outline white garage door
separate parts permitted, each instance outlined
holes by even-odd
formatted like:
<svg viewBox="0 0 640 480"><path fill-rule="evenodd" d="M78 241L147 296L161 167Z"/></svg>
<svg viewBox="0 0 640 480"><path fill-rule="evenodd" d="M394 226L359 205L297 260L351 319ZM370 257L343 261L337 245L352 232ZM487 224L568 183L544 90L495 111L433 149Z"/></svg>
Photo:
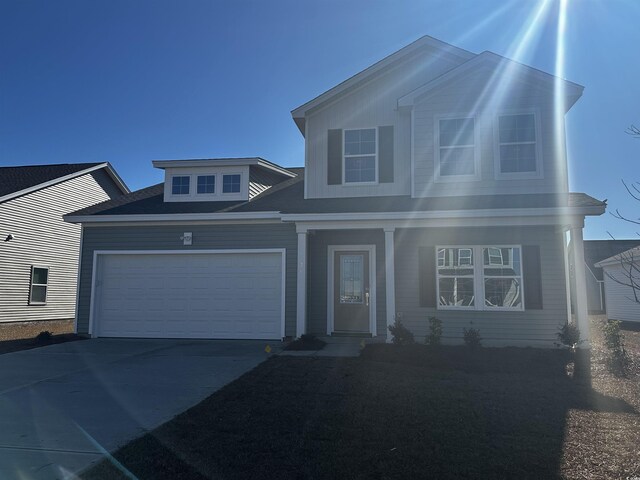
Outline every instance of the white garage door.
<svg viewBox="0 0 640 480"><path fill-rule="evenodd" d="M98 254L93 332L98 336L109 337L268 339L277 339L283 336L283 252L236 253L160 254Z"/></svg>

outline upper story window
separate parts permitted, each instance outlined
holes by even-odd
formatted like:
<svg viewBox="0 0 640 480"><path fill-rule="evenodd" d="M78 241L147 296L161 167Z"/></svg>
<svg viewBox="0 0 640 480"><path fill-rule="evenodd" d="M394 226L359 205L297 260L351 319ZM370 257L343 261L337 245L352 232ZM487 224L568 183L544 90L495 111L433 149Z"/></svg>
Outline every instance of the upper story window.
<svg viewBox="0 0 640 480"><path fill-rule="evenodd" d="M228 175L223 175L223 193L239 193L241 189L241 174L230 174Z"/></svg>
<svg viewBox="0 0 640 480"><path fill-rule="evenodd" d="M344 183L365 183L376 182L377 145L375 128L368 129L344 130Z"/></svg>
<svg viewBox="0 0 640 480"><path fill-rule="evenodd" d="M457 180L461 177L475 177L476 173L475 123L474 118L443 118L438 121L438 131L437 138L438 146L437 150L438 154L438 160L436 176L441 179L446 179Z"/></svg>
<svg viewBox="0 0 640 480"><path fill-rule="evenodd" d="M539 173L538 162L536 124L535 115L532 113L516 114L500 115L498 118L498 125L499 173L504 174L523 174L527 175Z"/></svg>
<svg viewBox="0 0 640 480"><path fill-rule="evenodd" d="M215 175L199 175L197 178L197 194L215 194Z"/></svg>
<svg viewBox="0 0 640 480"><path fill-rule="evenodd" d="M172 176L172 195L189 195L190 191L190 176Z"/></svg>

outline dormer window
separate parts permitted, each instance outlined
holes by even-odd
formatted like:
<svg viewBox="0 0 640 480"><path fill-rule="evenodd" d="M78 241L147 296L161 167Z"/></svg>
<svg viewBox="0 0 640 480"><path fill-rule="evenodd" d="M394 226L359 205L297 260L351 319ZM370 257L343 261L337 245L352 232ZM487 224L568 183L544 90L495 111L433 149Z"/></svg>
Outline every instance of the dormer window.
<svg viewBox="0 0 640 480"><path fill-rule="evenodd" d="M215 194L215 175L199 175L197 178L197 194Z"/></svg>
<svg viewBox="0 0 640 480"><path fill-rule="evenodd" d="M372 183L377 181L376 175L377 153L376 128L369 128L371 129L344 130L344 174L343 178L345 183Z"/></svg>
<svg viewBox="0 0 640 480"><path fill-rule="evenodd" d="M241 189L241 174L230 174L228 175L223 175L223 193L239 193Z"/></svg>
<svg viewBox="0 0 640 480"><path fill-rule="evenodd" d="M190 191L190 176L172 176L172 195L189 195Z"/></svg>

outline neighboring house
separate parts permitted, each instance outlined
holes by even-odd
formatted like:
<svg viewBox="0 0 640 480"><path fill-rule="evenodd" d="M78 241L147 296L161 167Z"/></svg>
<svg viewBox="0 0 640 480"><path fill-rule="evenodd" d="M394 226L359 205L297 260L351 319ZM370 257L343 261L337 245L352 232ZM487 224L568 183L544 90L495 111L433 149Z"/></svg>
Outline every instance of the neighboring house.
<svg viewBox="0 0 640 480"><path fill-rule="evenodd" d="M582 267L582 230L585 215L601 215L606 204L581 193L569 193L563 116L582 95L583 87L488 52L475 54L425 36L294 110L291 115L305 139L305 169L285 169L259 158L159 161L152 163L165 172L165 183L66 216L68 222L82 223L84 230L77 331L95 336L131 337L278 338L305 334L374 336L389 340L388 326L398 318L419 337L427 334L430 315L442 319L445 342L461 342L463 327L479 328L484 344L552 346L558 329L570 317L565 236L569 229ZM584 307L576 313L584 338L589 338L584 281L576 289Z"/></svg>
<svg viewBox="0 0 640 480"><path fill-rule="evenodd" d="M640 240L586 240L584 244L585 272L585 280L587 288L588 312L594 314L602 314L606 312L607 308L605 290L605 281L602 267L595 266L598 262L619 254L640 245ZM575 292L574 264L573 263L572 246L570 243L569 248L569 257L572 287L572 292ZM572 303L573 309L575 312L575 300L572 294Z"/></svg>
<svg viewBox="0 0 640 480"><path fill-rule="evenodd" d="M81 228L63 221L64 214L129 193L126 186L108 163L83 163L5 167L0 167L0 323L38 321L73 320L75 313L79 252Z"/></svg>
<svg viewBox="0 0 640 480"><path fill-rule="evenodd" d="M604 288L607 307L607 317L611 319L634 322L640 322L640 247L636 246L630 249L615 254L595 264L603 270Z"/></svg>

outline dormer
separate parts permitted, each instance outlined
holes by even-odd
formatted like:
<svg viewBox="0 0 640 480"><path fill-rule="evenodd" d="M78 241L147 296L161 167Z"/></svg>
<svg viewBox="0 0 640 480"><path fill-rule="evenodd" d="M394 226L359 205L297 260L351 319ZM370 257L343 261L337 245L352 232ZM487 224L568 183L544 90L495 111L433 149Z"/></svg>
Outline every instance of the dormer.
<svg viewBox="0 0 640 480"><path fill-rule="evenodd" d="M161 160L153 161L154 167L165 170L164 188L164 202L238 201L247 201L273 186L296 175L292 172L259 157L253 158L229 158L207 159L173 160Z"/></svg>

